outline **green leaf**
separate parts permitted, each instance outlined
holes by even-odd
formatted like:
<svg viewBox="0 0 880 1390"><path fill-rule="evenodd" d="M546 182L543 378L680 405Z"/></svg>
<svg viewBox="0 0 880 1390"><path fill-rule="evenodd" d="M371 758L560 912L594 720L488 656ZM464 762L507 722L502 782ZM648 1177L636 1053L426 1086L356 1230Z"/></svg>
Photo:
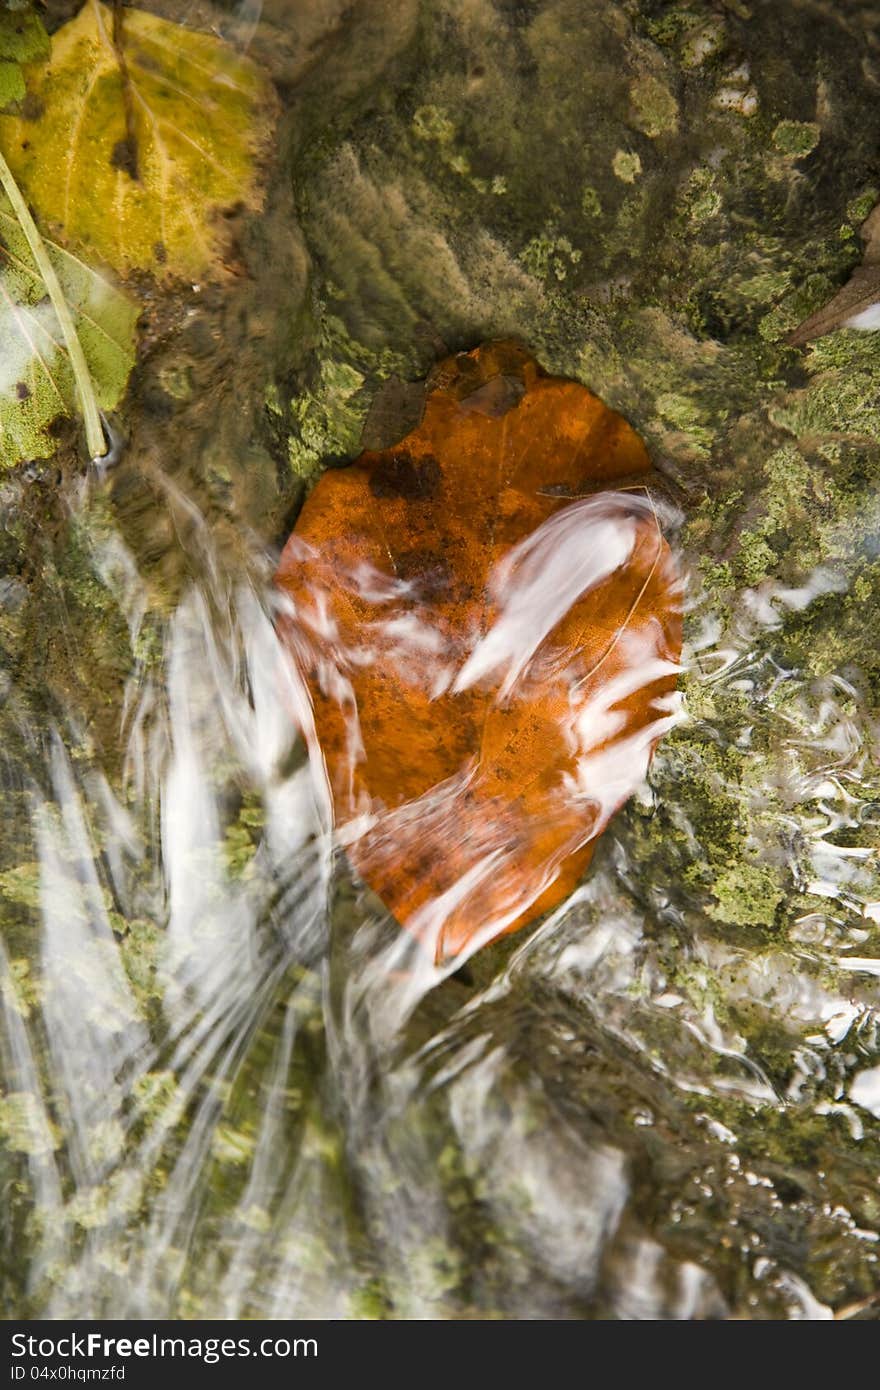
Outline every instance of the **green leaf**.
<svg viewBox="0 0 880 1390"><path fill-rule="evenodd" d="M30 9L19 8L15 9L0 9L0 110L5 110L11 103L23 101L26 94L26 87L21 65L44 59L50 52L50 41L40 20Z"/></svg>
<svg viewBox="0 0 880 1390"><path fill-rule="evenodd" d="M0 195L0 430L0 468L9 468L27 459L50 456L56 447L47 429L58 416L78 413L74 376L59 322L22 230L5 195ZM139 308L123 292L73 255L49 241L46 248L68 304L101 407L110 410L120 399L135 361L134 337Z"/></svg>
<svg viewBox="0 0 880 1390"><path fill-rule="evenodd" d="M254 63L212 35L197 33L139 10L122 9L116 28L112 12L96 0L88 0L80 14L53 35L50 61L26 67L28 114L0 117L0 146L18 183L44 227L86 256L102 259L122 274L148 269L158 278L195 277L221 272L226 241L221 213L230 208L261 206L260 157L269 144L276 105L271 84Z"/></svg>

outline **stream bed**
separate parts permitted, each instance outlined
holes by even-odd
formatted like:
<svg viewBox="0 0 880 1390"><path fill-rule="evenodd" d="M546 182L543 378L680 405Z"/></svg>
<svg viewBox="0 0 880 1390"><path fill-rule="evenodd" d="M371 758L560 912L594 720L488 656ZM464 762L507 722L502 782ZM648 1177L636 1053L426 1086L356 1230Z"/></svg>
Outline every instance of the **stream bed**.
<svg viewBox="0 0 880 1390"><path fill-rule="evenodd" d="M266 210L236 230L240 267L223 290L199 285L150 306L131 394L110 423L119 444L111 464L85 465L71 432L55 456L0 476L0 1173L5 1209L0 1280L6 1316L44 1318L872 1318L880 1311L880 766L880 339L844 326L798 348L786 338L844 285L863 254L858 231L880 194L880 34L872 5L801 0L523 0L282 0L224 5L161 3L151 9L244 44L275 82L282 109ZM392 385L422 380L440 358L504 336L521 340L549 372L583 382L638 429L674 495L666 529L686 590L680 710L635 795L611 823L579 888L544 919L475 953L461 969L402 960L399 928L338 847L320 750L306 742L303 674L278 636L274 571L305 494L325 468L352 460L366 437L392 442L403 418Z"/></svg>

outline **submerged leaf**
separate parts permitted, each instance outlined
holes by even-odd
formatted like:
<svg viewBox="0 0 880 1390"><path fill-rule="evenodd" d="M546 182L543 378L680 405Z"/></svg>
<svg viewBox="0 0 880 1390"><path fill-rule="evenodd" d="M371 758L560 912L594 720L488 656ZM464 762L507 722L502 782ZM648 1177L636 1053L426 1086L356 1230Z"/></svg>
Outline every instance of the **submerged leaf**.
<svg viewBox="0 0 880 1390"><path fill-rule="evenodd" d="M28 114L0 117L0 144L16 178L39 217L67 243L88 254L101 257L122 274L141 268L159 276L199 276L211 270L225 249L220 213L234 207L258 208L261 200L256 162L271 129L274 106L271 86L254 63L212 35L200 34L141 11L125 9L115 30L113 13L96 0L88 0L81 13L53 35L50 61L27 69Z"/></svg>
<svg viewBox="0 0 880 1390"><path fill-rule="evenodd" d="M309 496L275 577L291 602L281 626L309 686L342 839L360 874L439 962L471 951L560 902L575 886L607 821L643 780L655 743L671 723L681 630L679 578L646 489L614 490L649 473L646 448L625 421L577 383L547 377L517 344L495 343L445 361L432 375L421 424L392 449L364 453L351 467L327 472Z"/></svg>
<svg viewBox="0 0 880 1390"><path fill-rule="evenodd" d="M78 408L72 367L57 318L23 232L5 195L0 194L0 455L0 467L12 467L25 459L51 456L55 445L46 430L59 415L76 413ZM124 293L68 252L50 242L46 247L69 307L100 405L107 410L119 402L135 360L134 338L139 309Z"/></svg>

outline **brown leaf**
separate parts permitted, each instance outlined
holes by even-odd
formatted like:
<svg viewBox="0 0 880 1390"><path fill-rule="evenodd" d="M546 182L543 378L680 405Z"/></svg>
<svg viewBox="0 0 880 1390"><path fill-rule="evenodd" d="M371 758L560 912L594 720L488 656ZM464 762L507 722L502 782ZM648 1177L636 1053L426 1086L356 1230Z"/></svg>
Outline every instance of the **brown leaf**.
<svg viewBox="0 0 880 1390"><path fill-rule="evenodd" d="M307 680L343 843L360 874L439 962L458 956L537 917L572 892L589 861L595 840L645 775L656 741L670 724L681 638L680 582L647 491L614 492L614 480L650 473L646 449L628 424L577 383L548 377L516 343L492 343L444 361L431 375L422 424L390 450L364 453L351 467L327 472L312 492L283 553L276 579L291 601L281 629Z"/></svg>

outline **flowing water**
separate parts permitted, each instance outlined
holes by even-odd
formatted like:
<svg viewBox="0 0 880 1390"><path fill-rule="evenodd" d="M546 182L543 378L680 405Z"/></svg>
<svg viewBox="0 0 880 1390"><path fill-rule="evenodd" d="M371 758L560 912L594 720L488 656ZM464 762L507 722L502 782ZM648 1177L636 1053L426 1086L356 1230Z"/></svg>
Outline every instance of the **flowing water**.
<svg viewBox="0 0 880 1390"><path fill-rule="evenodd" d="M35 475L31 485L51 491L53 526L37 544L41 619L30 640L61 647L69 677L35 690L15 664L3 675L3 783L7 812L0 1022L4 1303L10 1315L45 1317L869 1317L877 1302L880 1205L876 1152L880 1098L880 911L874 874L880 785L876 720L858 670L805 673L780 657L780 626L847 589L848 575L827 565L751 585L725 613L700 578L700 546L664 512L687 592L681 704L647 778L628 766L636 794L603 835L589 873L570 898L539 923L470 957L436 965L357 878L334 835L333 807L303 670L276 627L286 601L271 584L285 530L250 448L240 400L266 366L242 341L238 396L174 433L147 403L112 466ZM513 672L527 668L536 625L552 626L561 577L543 562L509 599L494 638ZM752 871L758 906L719 911L725 889L701 876L702 847L732 806L748 829L726 886ZM571 514L593 537L596 566L614 569L621 535L592 502ZM861 511L859 545L876 548L876 508ZM102 663L93 657L102 625L123 653ZM98 593L87 633L75 604ZM210 346L196 362L206 380L218 367ZM719 792L718 802L692 795L700 777ZM7 510L22 506L22 482L3 495ZM26 602L8 579L4 608ZM242 5L242 23L256 24L259 6Z"/></svg>

